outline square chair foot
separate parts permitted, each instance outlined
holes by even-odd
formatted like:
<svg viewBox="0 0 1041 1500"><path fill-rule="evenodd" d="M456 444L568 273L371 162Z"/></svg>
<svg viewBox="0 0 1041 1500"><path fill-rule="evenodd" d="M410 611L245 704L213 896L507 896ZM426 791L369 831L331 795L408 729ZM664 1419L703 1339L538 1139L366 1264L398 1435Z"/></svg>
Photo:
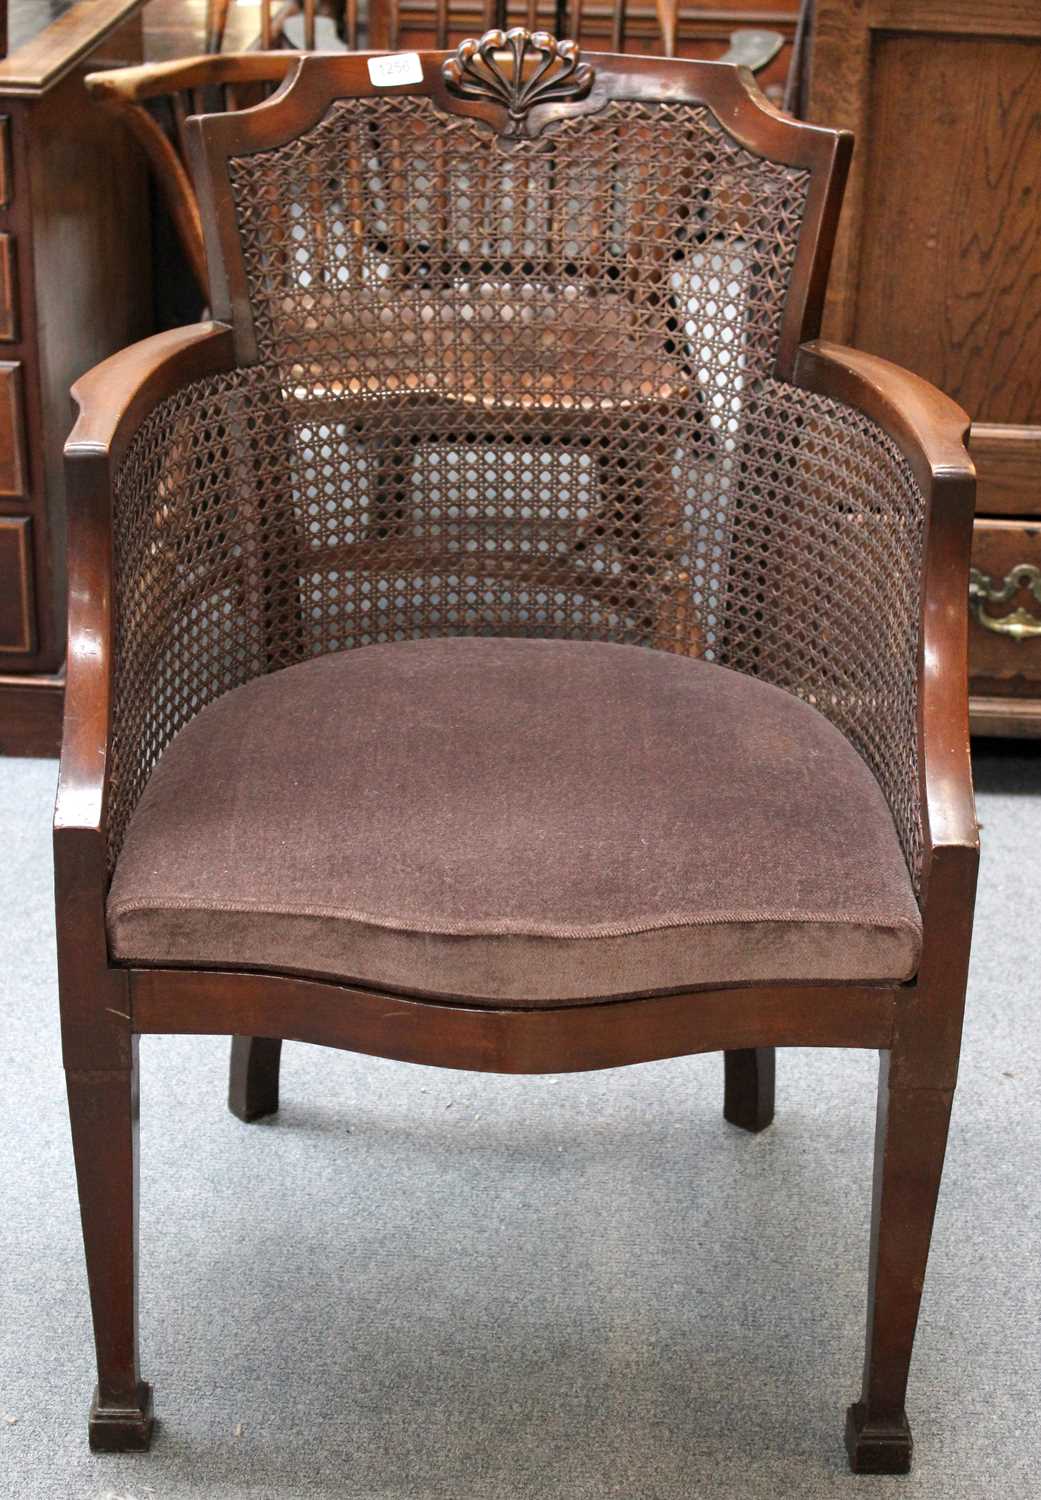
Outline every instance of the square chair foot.
<svg viewBox="0 0 1041 1500"><path fill-rule="evenodd" d="M109 1453L147 1451L150 1446L154 1423L151 1386L143 1381L138 1388L138 1404L131 1406L101 1406L96 1388L89 1418L89 1443L91 1451Z"/></svg>
<svg viewBox="0 0 1041 1500"><path fill-rule="evenodd" d="M848 1408L845 1435L851 1469L856 1473L883 1475L909 1473L912 1465L913 1441L905 1413L883 1425L868 1421L863 1403L858 1402Z"/></svg>

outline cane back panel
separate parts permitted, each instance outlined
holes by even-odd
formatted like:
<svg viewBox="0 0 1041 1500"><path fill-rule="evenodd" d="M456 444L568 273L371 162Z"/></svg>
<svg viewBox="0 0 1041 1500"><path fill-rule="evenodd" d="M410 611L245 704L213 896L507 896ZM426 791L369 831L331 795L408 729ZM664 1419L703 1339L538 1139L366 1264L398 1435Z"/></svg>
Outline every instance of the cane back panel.
<svg viewBox="0 0 1041 1500"><path fill-rule="evenodd" d="M259 673L367 642L453 634L537 635L621 641L702 656L770 681L816 703L860 749L886 791L913 872L920 844L915 748L918 591L924 503L907 464L868 419L772 377L808 185L806 172L761 158L732 139L703 105L623 102L560 120L536 138L504 138L476 119L444 114L429 97L339 99L318 123L290 143L232 159L229 169L259 362L184 388L147 418L117 474L115 528L118 630L111 827L113 856L152 764L178 729L211 699Z"/></svg>

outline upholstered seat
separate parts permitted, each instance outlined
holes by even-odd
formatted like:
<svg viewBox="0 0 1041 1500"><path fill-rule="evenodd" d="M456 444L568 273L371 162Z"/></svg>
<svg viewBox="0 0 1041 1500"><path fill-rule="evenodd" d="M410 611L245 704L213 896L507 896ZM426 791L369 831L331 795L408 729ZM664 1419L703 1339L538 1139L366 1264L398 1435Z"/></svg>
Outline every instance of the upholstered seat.
<svg viewBox="0 0 1041 1500"><path fill-rule="evenodd" d="M903 980L915 974L922 935L918 909L890 810L868 767L839 731L814 708L780 689L704 661L635 646L550 640L450 638L364 647L284 669L235 689L202 711L168 746L134 814L112 881L107 914L112 952L121 961L263 968L326 975L375 987L513 1006L572 1002L724 983L802 980Z"/></svg>

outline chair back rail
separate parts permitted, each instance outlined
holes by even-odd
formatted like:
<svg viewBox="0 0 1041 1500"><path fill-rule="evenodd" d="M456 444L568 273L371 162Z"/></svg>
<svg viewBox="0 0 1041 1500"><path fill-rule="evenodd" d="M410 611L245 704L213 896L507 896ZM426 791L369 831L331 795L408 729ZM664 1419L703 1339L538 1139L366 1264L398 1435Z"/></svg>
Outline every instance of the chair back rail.
<svg viewBox="0 0 1041 1500"><path fill-rule="evenodd" d="M294 68L299 53L285 47L281 24L292 5L273 15L269 1L261 9L261 51L223 54L211 34L205 56L89 74L85 84L96 102L120 114L143 148L159 184L204 305L208 305L206 258L197 198L187 159L185 124L189 115L251 107L273 92ZM554 33L608 42L614 52L624 51L627 44L623 5L616 5L608 36L605 13L586 12L582 0L555 7L551 19L567 11L570 26L552 28ZM476 5L469 12L439 0L433 14L438 47L447 47L449 36L459 41L465 33L485 29L489 13L513 19L514 11L501 4ZM780 32L744 30L731 35L731 45L718 60L738 62L758 72L772 61L785 39ZM369 11L370 46L396 49L403 22L425 24L421 16L395 6L374 5ZM642 49L674 56L678 14L671 0L657 0L657 39ZM345 41L349 51L357 50L359 39L358 0L349 0L343 13ZM313 50L315 42L315 2L307 0L303 10L305 49ZM693 37L693 51L708 56L721 37L699 31ZM522 8L530 23L546 21L538 5L526 0ZM638 15L645 31L653 16L649 10Z"/></svg>
<svg viewBox="0 0 1041 1500"><path fill-rule="evenodd" d="M371 0L363 21L357 0L327 0L324 12L335 19L339 37L349 52L362 46L378 50L445 48L492 28L505 29L516 24L574 38L587 48L665 56L696 56L742 62L758 71L795 42L808 0L779 0L769 8L744 5L725 8L667 0ZM318 0L260 0L260 47L265 50L287 45L285 26L289 18L301 14L304 50L316 49ZM230 0L208 0L205 51L219 54L223 46ZM782 72L771 80L778 100L791 83ZM781 67L786 71L790 60L786 51Z"/></svg>
<svg viewBox="0 0 1041 1500"><path fill-rule="evenodd" d="M591 88L524 99L520 110L512 115L499 99L465 77L457 88L446 80L444 53L422 55L422 80L405 88L371 81L366 57L304 55L288 89L266 108L190 122L190 165L200 194L211 273L214 315L234 324L240 360L253 362L257 348L237 211L228 168L231 159L272 152L313 128L334 105L345 111L342 135L350 152L350 113L361 114L381 100L409 98L412 117L432 144L435 120L470 119L521 143L581 117L630 108L634 131L643 128L662 109L701 111L729 141L752 161L770 162L804 186L805 197L785 208L794 258L784 293L784 310L773 360L776 374L788 379L798 344L818 334L829 259L827 243L838 210L851 147L849 134L796 123L774 109L740 72L730 67L696 62L671 63L655 58L590 55L581 66L595 69ZM481 192L495 191L495 172L481 180L487 164L479 149L469 149L477 198L457 190L456 198L476 214ZM729 166L721 165L711 194L717 214L746 212L728 181ZM391 216L405 212L405 195L392 193L387 207ZM279 190L271 185L266 200L274 202ZM570 170L575 171L582 148L577 148ZM446 148L450 140L448 129L441 131ZM434 156L450 159L433 144ZM410 151L401 146L401 166ZM432 109L414 107L428 99Z"/></svg>

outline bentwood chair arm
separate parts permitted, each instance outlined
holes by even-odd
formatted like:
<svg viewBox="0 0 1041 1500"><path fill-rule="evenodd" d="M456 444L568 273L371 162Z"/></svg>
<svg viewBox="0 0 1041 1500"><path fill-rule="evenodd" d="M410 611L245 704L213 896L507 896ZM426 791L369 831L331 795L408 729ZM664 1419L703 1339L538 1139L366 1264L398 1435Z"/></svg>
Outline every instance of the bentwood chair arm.
<svg viewBox="0 0 1041 1500"><path fill-rule="evenodd" d="M217 85L241 85L251 82L269 82L278 72L287 75L299 64L299 53L282 50L221 54L207 54L96 72L87 75L83 83L92 97L98 103L138 103L167 94Z"/></svg>
<svg viewBox="0 0 1041 1500"><path fill-rule="evenodd" d="M116 353L84 374L71 388L79 414L64 449L67 464L71 465L103 455L115 467L143 419L158 404L188 382L231 369L234 362L229 327L210 320L153 335Z"/></svg>
<svg viewBox="0 0 1041 1500"><path fill-rule="evenodd" d="M936 480L960 482L964 500L974 499L975 470L965 444L970 418L959 405L923 378L880 357L821 339L801 345L796 364L795 383L815 393L827 395L860 409L886 431L908 459L923 490L930 491Z"/></svg>

